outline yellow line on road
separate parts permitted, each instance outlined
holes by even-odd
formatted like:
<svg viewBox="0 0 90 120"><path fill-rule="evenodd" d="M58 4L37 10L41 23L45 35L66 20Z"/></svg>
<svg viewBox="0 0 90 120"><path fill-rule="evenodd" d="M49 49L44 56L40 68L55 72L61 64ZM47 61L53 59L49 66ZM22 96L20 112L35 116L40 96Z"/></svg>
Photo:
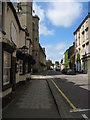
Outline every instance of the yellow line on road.
<svg viewBox="0 0 90 120"><path fill-rule="evenodd" d="M73 110L77 110L77 109L66 96L59 88L53 80L52 81L52 82L61 94L66 100L70 105L71 106Z"/></svg>

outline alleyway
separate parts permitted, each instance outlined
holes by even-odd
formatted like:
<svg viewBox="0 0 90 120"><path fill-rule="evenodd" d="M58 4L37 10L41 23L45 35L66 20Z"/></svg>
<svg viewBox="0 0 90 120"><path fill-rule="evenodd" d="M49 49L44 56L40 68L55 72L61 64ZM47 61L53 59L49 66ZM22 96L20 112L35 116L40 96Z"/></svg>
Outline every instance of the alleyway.
<svg viewBox="0 0 90 120"><path fill-rule="evenodd" d="M50 91L46 80L32 80L24 86L23 86L14 94L16 95L12 102L3 110L3 118L58 118L60 117L56 106L53 98Z"/></svg>

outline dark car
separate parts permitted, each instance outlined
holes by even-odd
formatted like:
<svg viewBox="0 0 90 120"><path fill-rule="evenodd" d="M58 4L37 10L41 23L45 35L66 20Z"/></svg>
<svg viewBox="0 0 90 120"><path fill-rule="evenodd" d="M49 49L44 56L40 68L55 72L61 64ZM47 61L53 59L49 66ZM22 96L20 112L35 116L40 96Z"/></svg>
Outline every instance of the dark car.
<svg viewBox="0 0 90 120"><path fill-rule="evenodd" d="M75 71L72 69L68 69L67 71L67 75L75 75Z"/></svg>

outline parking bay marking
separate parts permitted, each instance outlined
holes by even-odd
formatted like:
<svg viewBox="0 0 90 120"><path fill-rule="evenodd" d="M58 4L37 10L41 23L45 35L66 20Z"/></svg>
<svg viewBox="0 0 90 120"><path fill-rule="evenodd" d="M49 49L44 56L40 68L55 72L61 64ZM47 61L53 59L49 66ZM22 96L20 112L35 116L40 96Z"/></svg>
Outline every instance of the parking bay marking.
<svg viewBox="0 0 90 120"><path fill-rule="evenodd" d="M79 112L90 111L90 109L79 109L75 110L71 110L70 112L72 113L73 112Z"/></svg>
<svg viewBox="0 0 90 120"><path fill-rule="evenodd" d="M82 114L83 118L86 120L90 120L85 114Z"/></svg>
<svg viewBox="0 0 90 120"><path fill-rule="evenodd" d="M51 80L52 82L58 90L60 93L69 104L72 108L73 110L77 110L79 108L76 108L66 96L59 88L53 80Z"/></svg>

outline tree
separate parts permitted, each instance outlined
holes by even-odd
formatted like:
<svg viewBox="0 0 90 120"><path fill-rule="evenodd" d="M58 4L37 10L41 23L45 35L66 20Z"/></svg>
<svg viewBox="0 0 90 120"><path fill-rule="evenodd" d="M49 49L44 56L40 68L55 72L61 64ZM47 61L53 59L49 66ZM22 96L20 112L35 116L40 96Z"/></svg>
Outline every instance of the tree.
<svg viewBox="0 0 90 120"><path fill-rule="evenodd" d="M61 59L61 65L63 63L63 59Z"/></svg>
<svg viewBox="0 0 90 120"><path fill-rule="evenodd" d="M55 61L55 66L58 67L59 65L59 61Z"/></svg>

